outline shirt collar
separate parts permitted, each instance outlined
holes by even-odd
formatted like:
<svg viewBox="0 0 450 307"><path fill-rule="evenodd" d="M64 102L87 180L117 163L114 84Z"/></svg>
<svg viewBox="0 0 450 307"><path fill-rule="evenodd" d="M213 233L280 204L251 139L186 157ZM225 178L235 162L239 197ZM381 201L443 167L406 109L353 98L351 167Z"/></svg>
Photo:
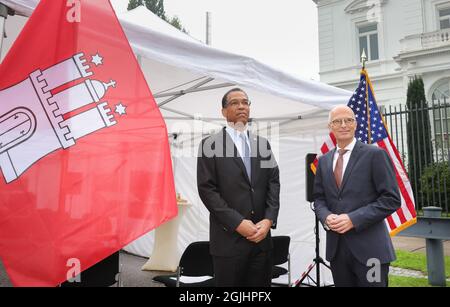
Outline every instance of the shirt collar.
<svg viewBox="0 0 450 307"><path fill-rule="evenodd" d="M248 126L246 125L245 129L242 131L240 131L229 126L226 127L226 131L234 138L238 138L241 133L244 133L245 136L248 136Z"/></svg>
<svg viewBox="0 0 450 307"><path fill-rule="evenodd" d="M345 147L344 149L345 149L349 152L351 152L354 148L356 144L356 138L353 138L352 142ZM338 145L337 148L336 152L340 149L341 149Z"/></svg>

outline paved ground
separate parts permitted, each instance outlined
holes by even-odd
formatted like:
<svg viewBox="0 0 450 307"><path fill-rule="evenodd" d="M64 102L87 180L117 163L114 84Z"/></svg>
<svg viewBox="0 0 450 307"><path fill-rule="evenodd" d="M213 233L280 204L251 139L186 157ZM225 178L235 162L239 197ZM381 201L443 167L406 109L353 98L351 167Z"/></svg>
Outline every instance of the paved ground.
<svg viewBox="0 0 450 307"><path fill-rule="evenodd" d="M147 259L122 252L120 255L120 262L122 265L121 272L122 270L122 285L126 287L161 287L165 285L152 281L152 278L157 275L161 275L174 274L169 272L149 271L142 271L141 268L143 264L147 261ZM401 237L393 237L393 242L396 249L400 249L415 252L421 252L425 253L425 239ZM423 276L420 272L398 269L394 269L390 272L396 275L421 277ZM12 286L0 261L0 287L5 287ZM450 257L450 241L444 241L444 254Z"/></svg>
<svg viewBox="0 0 450 307"><path fill-rule="evenodd" d="M0 260L0 287L10 287L11 285L9 281L8 277L4 269L2 262Z"/></svg>
<svg viewBox="0 0 450 307"><path fill-rule="evenodd" d="M426 246L425 239L396 236L392 239L395 249L399 249L408 251L413 252L421 252L425 253L426 251ZM450 240L446 240L448 241L444 241L444 255L449 256L450 256Z"/></svg>
<svg viewBox="0 0 450 307"><path fill-rule="evenodd" d="M142 271L141 268L147 261L148 259L146 258L135 256L124 252L120 254L120 262L122 265L122 286L127 287L164 287L164 284L152 281L153 276L162 275L175 274L171 272L151 271Z"/></svg>
<svg viewBox="0 0 450 307"><path fill-rule="evenodd" d="M164 287L164 285L160 283L152 281L152 277L159 275L164 275L173 274L172 272L150 271L142 271L141 268L145 263L149 259L141 257L132 255L125 252L120 252L121 273L122 271L121 278L122 286L127 287ZM10 287L12 286L2 264L0 263L0 287Z"/></svg>

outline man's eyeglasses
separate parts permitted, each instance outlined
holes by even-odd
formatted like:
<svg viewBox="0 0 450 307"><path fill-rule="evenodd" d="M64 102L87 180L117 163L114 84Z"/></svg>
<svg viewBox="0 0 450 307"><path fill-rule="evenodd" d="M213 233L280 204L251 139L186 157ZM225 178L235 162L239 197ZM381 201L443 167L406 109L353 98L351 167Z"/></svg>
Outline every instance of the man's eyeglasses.
<svg viewBox="0 0 450 307"><path fill-rule="evenodd" d="M341 126L343 122L344 123L347 125L350 125L354 123L355 121L355 119L353 118L345 118L343 119L336 119L331 121L331 125L335 127Z"/></svg>
<svg viewBox="0 0 450 307"><path fill-rule="evenodd" d="M249 107L251 105L251 101L244 99L245 100L241 100L234 99L230 101L226 104L227 108L229 106L233 107L237 107L241 104L245 107Z"/></svg>

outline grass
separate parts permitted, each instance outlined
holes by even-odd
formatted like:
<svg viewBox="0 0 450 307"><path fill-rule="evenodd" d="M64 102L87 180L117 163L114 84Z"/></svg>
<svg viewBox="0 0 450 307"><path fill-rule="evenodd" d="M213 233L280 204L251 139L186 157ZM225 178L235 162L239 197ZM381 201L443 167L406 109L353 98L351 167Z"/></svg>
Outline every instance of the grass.
<svg viewBox="0 0 450 307"><path fill-rule="evenodd" d="M420 278L408 277L389 275L389 287L430 287L432 286L428 284L428 280L425 278ZM450 287L450 282L446 282L446 287Z"/></svg>
<svg viewBox="0 0 450 307"><path fill-rule="evenodd" d="M416 252L410 252L402 250L396 250L397 257L396 261L391 263L391 266L419 271L424 272L422 273L427 274L427 269L426 256L424 253ZM420 278L389 275L389 287L431 287L428 282L427 278ZM445 268L447 279L450 275L450 256L445 256L444 260L445 262ZM446 282L446 286L450 288L450 282Z"/></svg>
<svg viewBox="0 0 450 307"><path fill-rule="evenodd" d="M422 253L416 252L409 252L402 250L396 250L397 257L396 261L391 263L392 266L402 268L414 270L424 272L422 273L427 274L427 270L426 255ZM444 260L445 262L445 267L446 277L450 279L450 256L445 256Z"/></svg>

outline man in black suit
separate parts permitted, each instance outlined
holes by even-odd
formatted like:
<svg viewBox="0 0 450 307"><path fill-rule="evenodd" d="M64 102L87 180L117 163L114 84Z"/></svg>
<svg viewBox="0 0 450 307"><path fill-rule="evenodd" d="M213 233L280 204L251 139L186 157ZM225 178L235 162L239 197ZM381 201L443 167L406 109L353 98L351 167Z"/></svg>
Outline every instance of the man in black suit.
<svg viewBox="0 0 450 307"><path fill-rule="evenodd" d="M356 120L352 109L344 105L334 107L329 116L329 129L336 136L337 144L335 149L320 157L315 179L314 189L315 209L318 217L327 231L326 258L330 263L335 285L347 287L362 286L367 287L388 285L388 275L390 262L395 260L395 252L384 219L400 208L401 202L395 172L391 161L387 153L381 148L360 142L355 140Z"/></svg>
<svg viewBox="0 0 450 307"><path fill-rule="evenodd" d="M268 141L261 137L254 135L246 129L250 111L250 102L246 93L237 87L227 92L222 99L222 113L228 123L227 127L215 135L205 138L200 144L197 168L197 181L200 198L210 213L210 250L213 260L216 286L270 286L271 282L272 262L272 242L269 228L275 228L279 209L279 196L280 188L278 167L273 155Z"/></svg>

